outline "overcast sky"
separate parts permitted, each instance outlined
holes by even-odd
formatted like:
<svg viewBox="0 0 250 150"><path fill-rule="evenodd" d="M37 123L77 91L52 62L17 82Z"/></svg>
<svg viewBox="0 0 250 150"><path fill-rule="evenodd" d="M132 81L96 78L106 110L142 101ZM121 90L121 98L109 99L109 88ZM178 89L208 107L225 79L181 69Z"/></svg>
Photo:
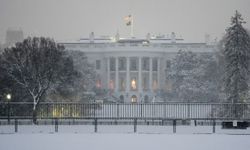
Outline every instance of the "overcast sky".
<svg viewBox="0 0 250 150"><path fill-rule="evenodd" d="M46 36L55 38L57 40L61 40L78 39L82 37L87 37L91 31L95 31L95 35L115 35L118 30L121 36L129 36L129 27L126 26L123 19L126 15L131 14L134 16L134 33L136 37L145 37L147 33L156 34L168 34L175 31L177 35L181 35L186 41L195 42L203 42L205 33L210 34L213 39L218 37L218 40L230 24L230 19L236 9L240 12L247 23L245 27L250 28L250 0L0 0L0 41L2 44L5 40L5 33L8 28L21 28L24 32L25 36Z"/></svg>

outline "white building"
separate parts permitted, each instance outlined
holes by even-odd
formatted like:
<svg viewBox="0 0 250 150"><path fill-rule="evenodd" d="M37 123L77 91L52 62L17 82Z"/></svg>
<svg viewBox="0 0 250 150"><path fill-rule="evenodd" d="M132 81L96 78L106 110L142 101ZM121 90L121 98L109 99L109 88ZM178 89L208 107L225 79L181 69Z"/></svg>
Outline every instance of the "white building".
<svg viewBox="0 0 250 150"><path fill-rule="evenodd" d="M177 38L173 32L170 37L163 36L151 36L148 34L145 39L136 39L138 38L124 39L120 38L118 33L114 38L107 37L99 38L95 38L93 31L88 38L77 41L69 42L61 42L67 50L72 50L81 51L85 53L91 63L95 64L95 68L98 75L98 78L96 82L96 87L99 88L108 90L110 97L116 98L124 102L151 102L156 100L156 92L159 90L167 90L170 86L166 79L166 74L171 65L171 58L173 58L179 50L187 50L199 53L213 53L215 50L215 46L204 43L185 43L182 38Z"/></svg>
<svg viewBox="0 0 250 150"><path fill-rule="evenodd" d="M12 46L16 43L18 42L22 42L24 39L24 35L22 30L20 29L8 29L6 32L6 37L4 47L7 47Z"/></svg>

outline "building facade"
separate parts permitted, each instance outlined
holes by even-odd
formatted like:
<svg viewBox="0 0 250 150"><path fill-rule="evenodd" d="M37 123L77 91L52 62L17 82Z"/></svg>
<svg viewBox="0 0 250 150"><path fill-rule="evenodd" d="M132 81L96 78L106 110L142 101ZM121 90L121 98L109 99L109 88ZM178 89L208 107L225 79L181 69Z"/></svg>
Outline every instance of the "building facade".
<svg viewBox="0 0 250 150"><path fill-rule="evenodd" d="M198 53L215 53L215 46L204 43L185 43L182 38L177 38L173 32L170 38L163 36L151 36L148 34L145 39L135 39L137 38L124 39L120 38L118 33L114 38L107 37L99 38L95 38L93 31L89 37L78 41L66 42L62 42L66 49L69 50L81 51L85 53L90 63L94 64L97 74L96 87L98 88L107 90L111 99L113 98L122 102L148 102L159 101L160 99L156 96L158 91L163 90L163 91L168 90L171 86L166 79L167 73L171 66L171 59L176 55L179 50L186 50Z"/></svg>
<svg viewBox="0 0 250 150"><path fill-rule="evenodd" d="M16 43L18 42L22 42L24 39L24 35L22 30L20 29L8 29L6 32L6 37L4 47L7 47L12 46Z"/></svg>

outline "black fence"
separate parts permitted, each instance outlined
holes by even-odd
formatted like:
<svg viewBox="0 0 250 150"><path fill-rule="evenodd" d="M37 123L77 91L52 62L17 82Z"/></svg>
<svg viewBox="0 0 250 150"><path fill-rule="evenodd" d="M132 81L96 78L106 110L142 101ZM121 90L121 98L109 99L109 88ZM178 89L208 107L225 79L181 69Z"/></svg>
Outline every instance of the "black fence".
<svg viewBox="0 0 250 150"><path fill-rule="evenodd" d="M244 125L244 129L249 126L250 116L250 103L244 103L231 104L225 103L175 103L171 102L171 103L122 103L123 104L117 103L41 103L37 106L36 113L36 124L45 125L55 125L55 132L58 132L59 125L75 125L79 124L84 125L94 125L94 133L98 130L98 125L133 125L134 129L134 132L137 132L137 125L161 125L165 126L169 125L173 126L173 133L176 133L176 127L179 125L190 125L190 121L194 121L195 126L200 123L201 125L205 124L213 127L211 132L215 134L216 124L230 123L230 128L237 128L238 126L234 126L233 121ZM33 115L33 103L3 102L5 103L0 103L0 125L14 125L14 131L18 133L18 125L32 124L34 120Z"/></svg>
<svg viewBox="0 0 250 150"><path fill-rule="evenodd" d="M219 120L227 119L236 120L250 120L250 103L238 103L234 104L224 103L170 103L107 103L41 103L38 105L36 110L37 114L37 119L49 119L53 118L64 119L76 118L87 119L96 119L94 118L103 119L169 119L186 120L184 119L195 120L200 120L204 119ZM27 103L7 102L5 103L0 103L0 118L4 119L23 118L32 118L33 112L33 103Z"/></svg>

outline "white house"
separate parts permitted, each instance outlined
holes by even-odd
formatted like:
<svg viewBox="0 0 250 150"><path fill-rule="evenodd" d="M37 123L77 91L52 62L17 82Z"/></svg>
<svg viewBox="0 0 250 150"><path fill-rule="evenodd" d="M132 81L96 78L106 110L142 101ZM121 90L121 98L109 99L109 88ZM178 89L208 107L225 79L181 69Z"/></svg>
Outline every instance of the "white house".
<svg viewBox="0 0 250 150"><path fill-rule="evenodd" d="M215 46L207 43L187 43L181 38L176 38L175 33L172 33L170 37L164 36L152 36L149 34L144 38L140 39L136 38L131 38L127 39L121 38L118 33L115 37L107 37L95 38L93 31L88 38L81 39L77 41L63 42L59 43L64 45L67 50L72 50L81 51L85 53L89 60L89 62L94 64L98 77L96 81L96 87L99 88L108 90L110 97L114 97L124 102L150 102L155 101L156 92L159 90L166 90L170 88L165 76L171 66L171 58L173 58L179 50L187 50L199 53L213 53L216 48Z"/></svg>

